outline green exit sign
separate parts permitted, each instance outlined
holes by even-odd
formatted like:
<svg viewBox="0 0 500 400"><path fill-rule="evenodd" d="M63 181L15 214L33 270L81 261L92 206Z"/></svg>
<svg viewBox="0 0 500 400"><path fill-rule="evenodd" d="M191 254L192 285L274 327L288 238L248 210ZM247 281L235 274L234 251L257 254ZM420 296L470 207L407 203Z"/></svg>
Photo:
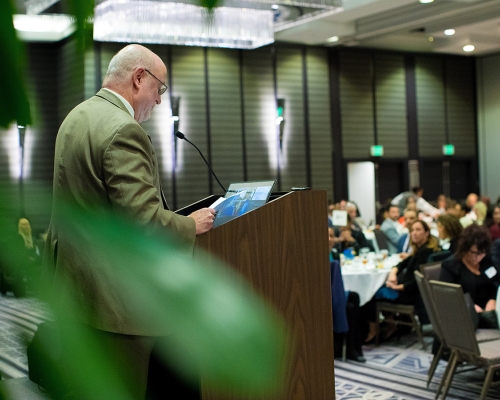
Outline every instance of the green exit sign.
<svg viewBox="0 0 500 400"><path fill-rule="evenodd" d="M372 145L371 148L371 156L374 157L379 157L383 156L384 152L383 146L381 145Z"/></svg>
<svg viewBox="0 0 500 400"><path fill-rule="evenodd" d="M455 154L455 149L453 144L447 144L443 145L443 155L447 156L451 156Z"/></svg>

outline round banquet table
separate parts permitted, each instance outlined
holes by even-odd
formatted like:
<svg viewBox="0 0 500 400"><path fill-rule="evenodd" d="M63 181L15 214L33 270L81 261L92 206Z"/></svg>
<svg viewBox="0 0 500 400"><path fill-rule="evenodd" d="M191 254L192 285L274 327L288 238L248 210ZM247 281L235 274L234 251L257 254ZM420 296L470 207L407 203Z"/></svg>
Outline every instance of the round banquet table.
<svg viewBox="0 0 500 400"><path fill-rule="evenodd" d="M358 292L360 299L360 306L364 305L373 297L376 292L385 282L392 267L398 264L401 260L398 255L390 257L384 261L384 268L375 268L374 264L368 263L367 265L353 266L356 264L342 266L341 270L344 284L344 290L349 291Z"/></svg>

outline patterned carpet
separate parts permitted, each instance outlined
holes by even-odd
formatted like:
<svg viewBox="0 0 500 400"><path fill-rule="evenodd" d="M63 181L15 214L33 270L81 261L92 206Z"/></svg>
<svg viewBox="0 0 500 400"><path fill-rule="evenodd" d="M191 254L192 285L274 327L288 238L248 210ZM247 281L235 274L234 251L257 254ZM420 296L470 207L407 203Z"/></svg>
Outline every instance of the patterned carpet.
<svg viewBox="0 0 500 400"><path fill-rule="evenodd" d="M434 399L440 381L446 367L446 362L440 361L432 381L428 389L426 386L427 374L432 358L430 351L432 344L432 337L428 336L424 338L428 346L428 351L423 351L421 345L414 334L404 336L399 340L395 339L377 347L373 345L363 347L364 355L368 362L364 364L349 361L343 362L335 359L335 379L337 400L358 399L368 400L375 399L393 400ZM485 376L484 370L465 368L466 371L459 373L455 377L447 399L454 400L478 400ZM488 399L500 399L500 390L490 389Z"/></svg>
<svg viewBox="0 0 500 400"><path fill-rule="evenodd" d="M335 383L337 400L357 399L368 400L394 400L433 399L441 377L446 366L445 361L440 363L430 387L426 389L427 372L432 359L430 351L423 351L415 336L411 334L402 337L399 341L395 339L380 346L364 346L364 354L367 362L363 364L349 361L345 362L335 359ZM2 296L0 300L0 372L3 379L18 378L25 378L28 374L26 351L26 345L32 338L38 324L50 318L50 313L45 304L34 298L15 298L11 296ZM483 370L472 370L457 375L447 398L451 400L478 400L485 374ZM488 399L500 399L500 391L491 389ZM432 343L432 338L426 335L425 339L429 350Z"/></svg>
<svg viewBox="0 0 500 400"><path fill-rule="evenodd" d="M26 353L26 346L32 338L36 330L39 323L50 319L50 314L47 307L40 301L34 298L16 298L8 296L0 296L0 371L2 379L27 377L28 373L28 367Z"/></svg>

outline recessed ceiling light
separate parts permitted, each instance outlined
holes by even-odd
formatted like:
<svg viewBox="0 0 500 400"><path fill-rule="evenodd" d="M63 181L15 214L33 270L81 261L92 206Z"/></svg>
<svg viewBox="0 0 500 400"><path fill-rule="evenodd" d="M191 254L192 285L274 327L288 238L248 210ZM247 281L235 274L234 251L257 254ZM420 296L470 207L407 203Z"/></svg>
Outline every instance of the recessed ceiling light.
<svg viewBox="0 0 500 400"><path fill-rule="evenodd" d="M334 36L329 38L328 37L327 42L336 42L340 39L339 38L338 36Z"/></svg>
<svg viewBox="0 0 500 400"><path fill-rule="evenodd" d="M279 9L279 5L275 4L274 4L270 7L274 10L275 10Z"/></svg>
<svg viewBox="0 0 500 400"><path fill-rule="evenodd" d="M434 40L433 36L429 36L428 39L430 42L433 42Z"/></svg>
<svg viewBox="0 0 500 400"><path fill-rule="evenodd" d="M420 3L424 4L429 3L431 3L435 0L419 0Z"/></svg>
<svg viewBox="0 0 500 400"><path fill-rule="evenodd" d="M455 30L453 29L446 29L444 32L445 35L450 36L455 34Z"/></svg>
<svg viewBox="0 0 500 400"><path fill-rule="evenodd" d="M467 45L463 46L463 51L467 52L471 52L474 51L475 47L472 45Z"/></svg>

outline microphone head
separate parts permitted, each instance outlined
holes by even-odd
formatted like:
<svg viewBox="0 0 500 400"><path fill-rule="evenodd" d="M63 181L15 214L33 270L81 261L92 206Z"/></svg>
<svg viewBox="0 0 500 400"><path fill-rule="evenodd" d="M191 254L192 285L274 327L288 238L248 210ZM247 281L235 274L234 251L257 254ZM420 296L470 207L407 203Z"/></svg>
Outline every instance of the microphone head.
<svg viewBox="0 0 500 400"><path fill-rule="evenodd" d="M175 136L181 139L184 139L185 137L185 136L182 132L178 131L175 134Z"/></svg>

